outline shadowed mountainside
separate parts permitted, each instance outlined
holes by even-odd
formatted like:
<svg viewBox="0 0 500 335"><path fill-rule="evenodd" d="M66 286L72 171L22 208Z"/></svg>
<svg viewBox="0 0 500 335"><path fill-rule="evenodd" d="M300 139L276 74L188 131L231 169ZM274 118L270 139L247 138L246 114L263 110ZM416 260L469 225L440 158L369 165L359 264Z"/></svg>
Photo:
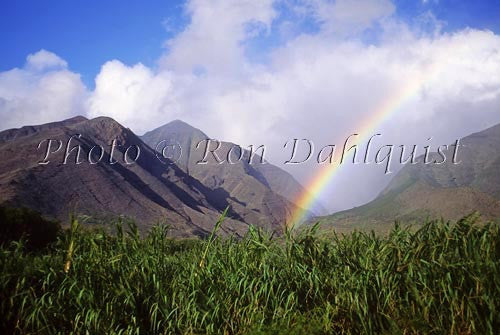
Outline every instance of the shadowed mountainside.
<svg viewBox="0 0 500 335"><path fill-rule="evenodd" d="M171 162L157 160L156 153L131 131L110 118L102 117L90 120L83 117L76 117L64 121L35 126L29 126L0 132L0 154L3 158L0 162L0 204L17 207L22 206L36 210L49 217L67 221L70 213L90 215L95 221L108 220L121 215L136 220L143 231L147 230L153 223L164 222L172 226L174 235L183 236L204 235L211 230L219 215L227 206L232 205L227 218L222 228L225 233L244 233L250 223L271 230L280 230L290 208L280 203L273 207L272 201L279 201L265 193L261 199L274 214L264 220L263 214L242 204L245 210L241 210L231 195L222 188L210 188ZM59 139L63 144L58 151L49 155L49 163L44 165L38 164L44 157L48 139L52 139L52 151L56 151ZM63 164L67 142L71 138L70 149L79 145L81 149L80 164L76 164L77 148L70 152L66 164ZM134 146L140 147L141 152L135 164L126 164L124 157L125 150L130 147L129 162L133 160L136 151ZM104 148L101 161L96 164L89 164L88 153L94 147L91 158L95 163L101 154L97 146ZM111 147L114 139L117 144L113 153ZM278 206L285 208L280 213ZM257 192L260 190L248 190L248 192Z"/></svg>
<svg viewBox="0 0 500 335"><path fill-rule="evenodd" d="M178 144L182 150L179 159L179 152L175 151L176 164L187 173L200 181L214 192L227 192L230 196L230 202L235 211L239 212L242 217L252 217L252 221L259 220L265 221L270 217L288 215L294 205L294 201L304 192L303 187L287 172L267 162L263 164L260 161L259 150L255 150L256 154L249 163L249 150L244 149L243 159L237 161L240 154L239 149L234 149L230 157L234 165L227 162L228 153L235 144L221 141L220 149L214 150L220 159L227 161L219 165L211 152L206 158L206 164L198 164L204 157L208 136L201 131L180 120L176 120L147 133L141 137L152 149L158 147L159 153L165 144ZM312 209L317 214L327 213L320 205ZM211 142L209 149L216 149L217 142Z"/></svg>
<svg viewBox="0 0 500 335"><path fill-rule="evenodd" d="M251 164L248 163L250 151L245 148L242 160L236 163L240 151L234 148L230 158L236 164L218 164L210 152L207 157L207 165L196 164L203 159L206 144L205 140L211 138L201 131L180 120L175 120L151 131L141 136L142 140L147 143L150 147L154 148L162 141L169 141L163 143L178 143L182 149L182 154L176 163L179 167L211 188L221 187L243 202L251 203L255 206L260 206L258 196L254 198L256 192L247 193L245 189L255 190L264 187L267 191L280 196L293 203L306 190L289 173L266 161L262 165L259 154L260 150L256 150ZM236 144L221 141L221 147L215 151L221 159L227 160L228 151ZM311 210L315 215L327 213L320 204ZM209 149L215 149L216 143L212 142Z"/></svg>

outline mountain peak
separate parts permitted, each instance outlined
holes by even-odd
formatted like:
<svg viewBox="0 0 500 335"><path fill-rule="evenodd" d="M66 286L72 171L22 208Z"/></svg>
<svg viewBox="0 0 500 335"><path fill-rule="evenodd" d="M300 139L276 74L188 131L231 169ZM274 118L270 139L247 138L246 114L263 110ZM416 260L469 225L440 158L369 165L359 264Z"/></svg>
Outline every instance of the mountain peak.
<svg viewBox="0 0 500 335"><path fill-rule="evenodd" d="M160 136L164 137L170 134L174 133L178 134L204 138L208 138L208 136L199 129L192 126L184 121L180 120L181 119L176 119L161 126L155 129L144 134L142 137L147 138L153 137L154 138Z"/></svg>
<svg viewBox="0 0 500 335"><path fill-rule="evenodd" d="M180 126L194 128L186 122L182 120L178 119L176 119L172 121L166 124L166 125L171 126Z"/></svg>

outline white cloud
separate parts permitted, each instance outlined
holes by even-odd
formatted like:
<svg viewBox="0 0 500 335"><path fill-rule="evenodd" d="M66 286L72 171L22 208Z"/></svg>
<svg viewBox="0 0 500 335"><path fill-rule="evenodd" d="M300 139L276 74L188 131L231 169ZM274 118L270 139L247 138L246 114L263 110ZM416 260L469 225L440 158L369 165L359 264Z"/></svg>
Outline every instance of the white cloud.
<svg viewBox="0 0 500 335"><path fill-rule="evenodd" d="M175 93L172 87L171 75L167 72L155 73L150 69L141 64L129 67L116 60L112 60L103 65L100 72L95 81L96 86L94 92L87 102L89 117L95 117L105 115L113 118L128 125L134 125L135 131L148 130L142 126L146 124L150 127L159 119L164 119L164 113L172 114L172 107L175 103Z"/></svg>
<svg viewBox="0 0 500 335"><path fill-rule="evenodd" d="M34 54L27 55L26 68L33 70L39 71L51 69L63 69L67 68L67 62L55 54L51 52L42 49Z"/></svg>
<svg viewBox="0 0 500 335"><path fill-rule="evenodd" d="M163 68L174 68L178 71L190 73L197 70L212 72L234 73L241 64L244 51L240 44L246 39L268 29L275 14L272 4L272 0L190 0L186 6L186 12L191 17L191 22L186 29L174 38L166 43L169 52L161 59L160 63Z"/></svg>
<svg viewBox="0 0 500 335"><path fill-rule="evenodd" d="M37 124L64 119L77 114L85 114L84 101L87 95L86 89L80 79L79 75L66 69L67 63L56 55L45 50L41 50L28 56L25 66L20 69L16 68L5 72L0 72L0 117L2 121L2 129L17 127L30 124Z"/></svg>

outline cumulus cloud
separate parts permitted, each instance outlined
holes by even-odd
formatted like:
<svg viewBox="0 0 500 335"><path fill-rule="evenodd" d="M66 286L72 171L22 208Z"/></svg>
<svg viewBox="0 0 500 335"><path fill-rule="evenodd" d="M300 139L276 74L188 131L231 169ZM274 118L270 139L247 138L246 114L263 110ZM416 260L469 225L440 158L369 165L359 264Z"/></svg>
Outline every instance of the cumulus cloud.
<svg viewBox="0 0 500 335"><path fill-rule="evenodd" d="M241 44L248 38L254 37L260 33L269 29L271 22L276 15L272 5L272 0L263 0L259 1L249 0L215 0L211 1L201 0L190 0L186 6L186 12L192 20L185 30L172 39L166 42L168 52L160 61L160 67L188 73L194 71L203 72L233 74L238 71L245 53Z"/></svg>
<svg viewBox="0 0 500 335"><path fill-rule="evenodd" d="M72 72L67 69L67 63L55 54L45 50L41 50L27 56L26 63L23 68L17 68L0 73L0 117L2 121L2 129L17 127L30 124L38 124L67 118L77 114L85 114L84 104L87 96L87 91L78 74Z"/></svg>
<svg viewBox="0 0 500 335"><path fill-rule="evenodd" d="M393 3L387 0L337 1L318 0L278 1L286 7L308 17L318 24L318 29L288 36L286 42L266 49L268 62L256 63L247 56L247 46L258 38L280 33L281 23L295 24L283 17L283 8L270 1L214 1L192 0L186 4L186 13L192 18L184 30L166 42L166 51L153 69L140 64L128 65L116 60L105 63L96 79L96 87L84 101L88 116L109 115L140 134L179 117L215 137L242 144L267 144L269 161L285 168L305 184L318 171L319 165L312 163L295 166L282 166L289 152L283 149L284 142L294 138L310 138L316 145L316 153L322 145L335 144L341 147L347 135L366 129L383 134L374 144L425 144L440 145L500 122L500 36L488 31L468 29L447 33L441 31L441 23L428 13L424 26L400 21L395 15ZM77 75L68 71L64 61L42 53L22 69L16 69L0 74L0 110L3 116L42 110L70 111L81 103L85 90ZM348 165L338 173L320 199L333 211L361 204L373 198L389 180L382 167L371 165ZM377 25L377 34L373 41L366 41L362 34ZM390 105L385 118L372 118ZM58 114L49 117L55 119L63 117ZM290 30L302 31L298 25Z"/></svg>
<svg viewBox="0 0 500 335"><path fill-rule="evenodd" d="M49 69L63 69L67 68L67 62L55 54L51 52L42 49L34 54L27 55L26 66L27 68L33 70L37 71L41 71Z"/></svg>
<svg viewBox="0 0 500 335"><path fill-rule="evenodd" d="M146 123L150 126L154 124L154 120L162 119L165 114L173 114L172 106L175 101L175 93L172 87L172 79L170 73L166 72L155 73L150 69L141 64L129 67L117 60L112 60L103 65L95 81L96 86L94 91L87 102L88 113L90 117L109 116L126 124L137 125L133 128L137 131L146 130L140 126Z"/></svg>

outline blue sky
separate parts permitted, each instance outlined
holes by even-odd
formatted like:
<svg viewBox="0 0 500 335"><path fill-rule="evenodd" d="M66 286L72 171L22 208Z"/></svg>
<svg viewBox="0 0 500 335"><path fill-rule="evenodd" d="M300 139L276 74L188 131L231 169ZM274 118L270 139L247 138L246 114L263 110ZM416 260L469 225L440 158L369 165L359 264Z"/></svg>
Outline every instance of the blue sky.
<svg viewBox="0 0 500 335"><path fill-rule="evenodd" d="M183 12L183 1L139 1L135 0L125 1L110 0L104 1L86 0L18 1L7 0L1 3L2 19L0 23L0 52L1 56L0 71L22 66L27 55L43 48L55 53L68 62L71 69L81 74L84 82L88 87L93 87L93 81L102 64L111 59L118 59L127 64L143 63L152 67L164 50L162 46L165 41L184 28L189 19ZM498 33L500 29L500 0L479 1L467 0L429 0L425 1L396 0L396 15L409 23L420 15L430 11L440 20L445 22L443 29L448 32L468 27L491 30ZM274 33L254 39L248 51L257 60L265 57L265 50L280 42ZM301 26L302 32L315 31L314 23L308 20Z"/></svg>
<svg viewBox="0 0 500 335"><path fill-rule="evenodd" d="M452 31L467 27L471 27L479 29L488 29L497 32L500 30L500 0L429 0L425 1L403 0L398 0L395 2L398 15L409 20L417 15L430 10L437 18L446 22L445 30Z"/></svg>
<svg viewBox="0 0 500 335"><path fill-rule="evenodd" d="M0 64L1 70L22 66L27 55L41 49L50 50L69 62L71 68L82 75L85 82L92 82L102 64L111 59L117 58L128 64L140 62L151 65L162 52L162 43L173 33L167 31L163 23L166 18L171 18L173 26L183 26L182 3L174 1L148 1L146 5L143 1L131 0L126 2L113 0L99 1L88 0L14 1L2 1L2 20L0 20L0 35L2 60Z"/></svg>

